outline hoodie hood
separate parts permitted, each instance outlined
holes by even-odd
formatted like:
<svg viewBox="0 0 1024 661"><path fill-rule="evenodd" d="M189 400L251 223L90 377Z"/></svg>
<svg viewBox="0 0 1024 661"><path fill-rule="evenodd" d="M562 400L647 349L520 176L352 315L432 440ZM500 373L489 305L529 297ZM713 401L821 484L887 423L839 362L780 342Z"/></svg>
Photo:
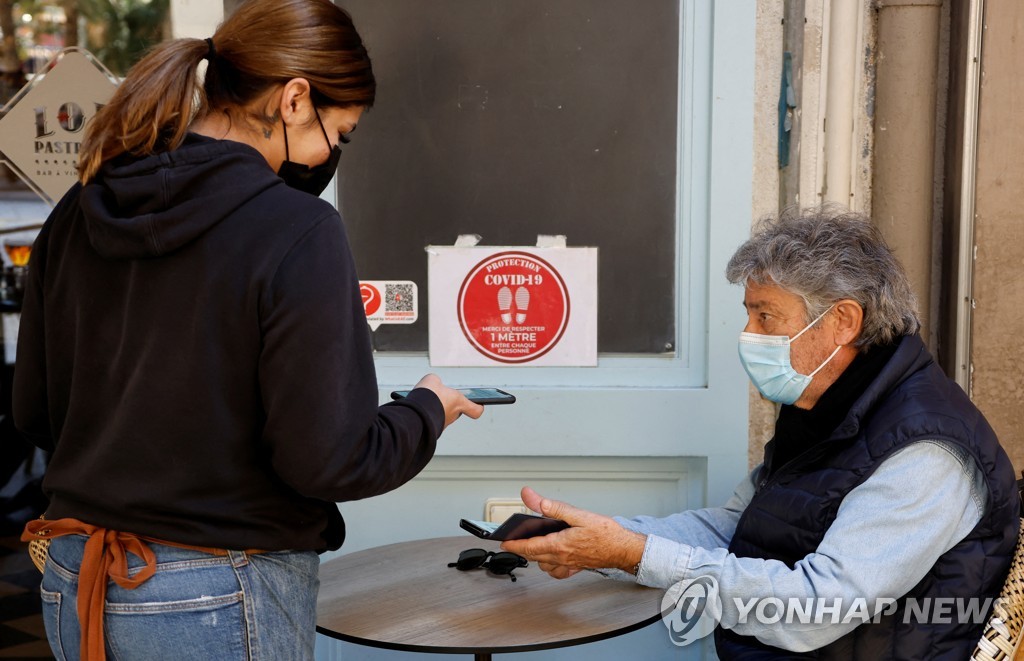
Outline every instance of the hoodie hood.
<svg viewBox="0 0 1024 661"><path fill-rule="evenodd" d="M157 257L171 253L192 242L250 200L275 185L285 185L258 151L242 143L189 134L181 147L172 151L141 158L117 158L105 164L95 179L82 188L80 202L91 244L98 253L107 259L136 259Z"/></svg>

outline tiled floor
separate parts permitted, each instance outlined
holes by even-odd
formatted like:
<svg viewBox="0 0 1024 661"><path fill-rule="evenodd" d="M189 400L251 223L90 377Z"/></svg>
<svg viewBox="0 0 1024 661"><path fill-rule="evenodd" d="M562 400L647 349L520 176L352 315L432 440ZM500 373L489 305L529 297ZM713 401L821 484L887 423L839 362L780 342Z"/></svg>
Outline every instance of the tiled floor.
<svg viewBox="0 0 1024 661"><path fill-rule="evenodd" d="M0 659L54 659L47 642L40 612L39 584L40 576L28 556L25 544L21 543L16 536L0 537Z"/></svg>

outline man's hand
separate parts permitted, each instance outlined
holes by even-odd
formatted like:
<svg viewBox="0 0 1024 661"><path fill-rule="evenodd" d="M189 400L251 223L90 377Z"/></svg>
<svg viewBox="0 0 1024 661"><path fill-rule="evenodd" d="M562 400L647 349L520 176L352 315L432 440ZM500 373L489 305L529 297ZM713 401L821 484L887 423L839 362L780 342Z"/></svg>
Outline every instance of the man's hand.
<svg viewBox="0 0 1024 661"><path fill-rule="evenodd" d="M510 540L502 543L501 548L537 562L539 567L554 578L567 578L586 568L617 568L631 573L642 558L647 536L623 528L611 518L574 507L568 504L542 497L529 487L524 487L521 493L523 501L529 508L546 516L562 520L572 527L559 532L523 540Z"/></svg>

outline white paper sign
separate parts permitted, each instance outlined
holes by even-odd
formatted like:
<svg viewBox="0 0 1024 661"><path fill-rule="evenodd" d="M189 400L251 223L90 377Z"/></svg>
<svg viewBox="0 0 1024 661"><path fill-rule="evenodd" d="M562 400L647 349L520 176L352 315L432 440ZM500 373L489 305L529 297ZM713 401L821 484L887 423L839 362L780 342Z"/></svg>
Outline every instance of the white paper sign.
<svg viewBox="0 0 1024 661"><path fill-rule="evenodd" d="M430 246L428 252L429 302L429 342L430 364L436 366L597 366L597 248L476 247Z"/></svg>
<svg viewBox="0 0 1024 661"><path fill-rule="evenodd" d="M409 281L360 281L360 291L369 325L374 332L381 324L412 324L418 319L418 289L416 283Z"/></svg>

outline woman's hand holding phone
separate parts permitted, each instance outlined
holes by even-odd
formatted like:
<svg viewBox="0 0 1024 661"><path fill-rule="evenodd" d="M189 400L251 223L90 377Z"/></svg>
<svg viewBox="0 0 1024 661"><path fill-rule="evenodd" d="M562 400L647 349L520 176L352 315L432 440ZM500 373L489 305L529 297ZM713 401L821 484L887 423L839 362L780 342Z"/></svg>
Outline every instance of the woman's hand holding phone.
<svg viewBox="0 0 1024 661"><path fill-rule="evenodd" d="M444 385L439 377L435 374L427 374L413 387L418 388L426 388L434 392L440 400L445 412L445 429L462 415L475 419L482 415L484 409L482 405L471 402L464 394L457 390Z"/></svg>

